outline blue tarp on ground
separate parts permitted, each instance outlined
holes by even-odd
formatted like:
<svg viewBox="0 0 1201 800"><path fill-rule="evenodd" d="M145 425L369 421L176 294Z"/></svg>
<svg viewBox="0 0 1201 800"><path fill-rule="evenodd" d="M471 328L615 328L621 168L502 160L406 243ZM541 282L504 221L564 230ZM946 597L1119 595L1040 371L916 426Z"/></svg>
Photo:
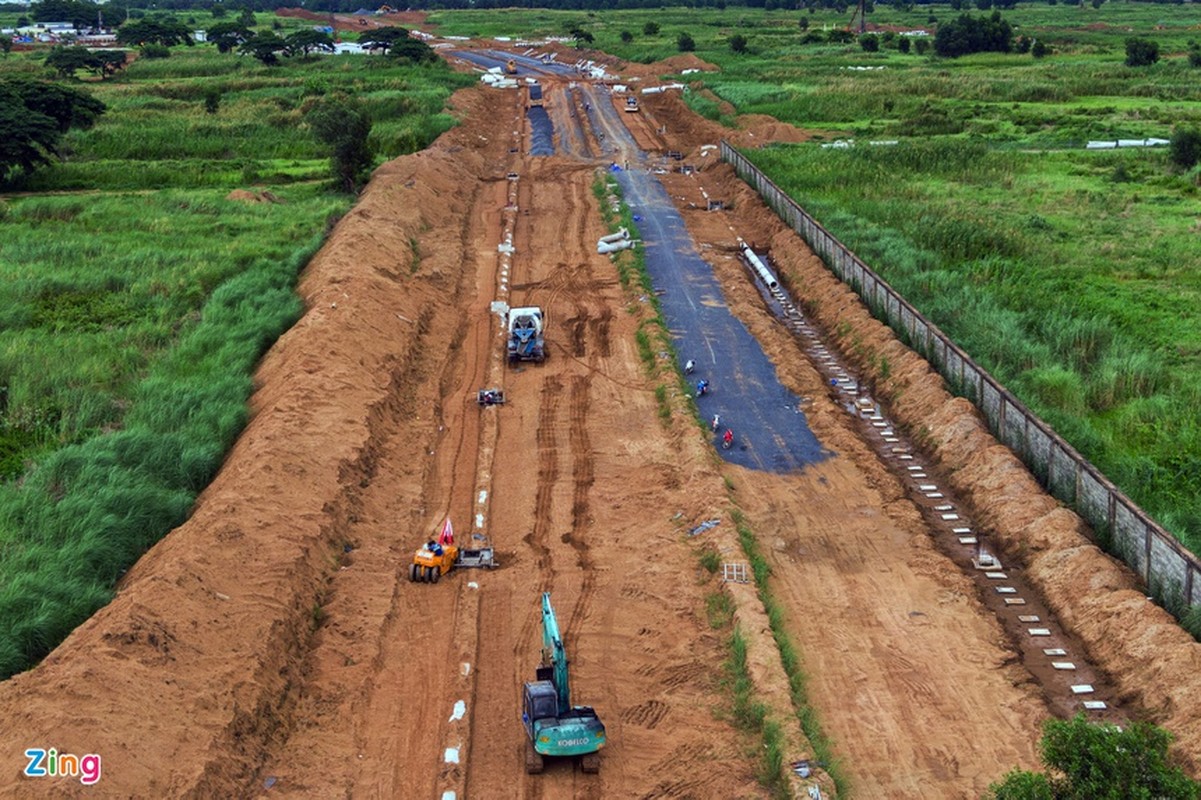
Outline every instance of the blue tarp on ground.
<svg viewBox="0 0 1201 800"><path fill-rule="evenodd" d="M655 176L641 168L610 172L610 179L617 181L638 223L648 269L681 362L693 359L697 365L691 381L710 380L711 392L696 401L704 420L720 415L722 428L711 436L718 453L726 460L749 468L771 471L795 471L830 456L810 429L799 407L800 399L778 381L774 367L755 338L729 310L717 278L696 251L682 217ZM621 117L609 103L596 103L587 113L602 113L611 120ZM629 152L636 147L621 123L607 128L620 131L622 152ZM727 427L734 431L735 445L729 450L721 448L721 435ZM616 153L615 143L608 143L606 150Z"/></svg>

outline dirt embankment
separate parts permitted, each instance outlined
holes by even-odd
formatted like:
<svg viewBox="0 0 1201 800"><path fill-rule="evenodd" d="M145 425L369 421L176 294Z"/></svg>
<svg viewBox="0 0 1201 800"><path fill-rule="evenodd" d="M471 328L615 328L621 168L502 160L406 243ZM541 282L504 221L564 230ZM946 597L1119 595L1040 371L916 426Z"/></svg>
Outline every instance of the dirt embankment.
<svg viewBox="0 0 1201 800"><path fill-rule="evenodd" d="M199 498L192 518L151 550L126 576L114 601L79 628L38 667L0 685L0 748L12 754L37 745L102 756L104 793L114 796L235 796L256 769L266 743L286 730L301 658L318 617L328 576L337 569L344 544L341 535L357 512L358 495L372 477L380 426L390 424L411 393L410 366L424 348L440 346L432 334L451 299L456 241L445 242L448 258L424 258L412 279L398 280L413 268L413 240L465 212L464 198L488 153L488 142L477 136L446 137L433 150L385 165L309 267L299 288L309 311L270 351L259 370L252 419L215 480ZM19 768L0 771L0 793L16 796L32 790ZM59 780L53 790L72 792L72 784Z"/></svg>
<svg viewBox="0 0 1201 800"><path fill-rule="evenodd" d="M478 796L750 797L759 792L741 738L720 718L722 642L702 618L706 592L683 526L721 513L726 491L711 450L688 423L664 427L634 343L639 322L610 262L594 253L600 226L587 162L526 158L496 120L519 119L517 96L473 88L454 95L465 122L424 152L387 164L311 265L300 284L309 311L269 353L259 372L253 419L190 519L131 569L115 601L80 628L39 667L0 686L0 743L12 754L37 745L104 757L103 792L118 796L242 796L251 789L302 796L425 794L452 772ZM1126 700L1178 735L1182 754L1200 753L1201 725L1188 700L1200 675L1197 645L1138 592L1134 578L1088 543L1074 514L1058 507L921 361L902 347L713 154L724 130L690 113L676 96L648 97L644 136L686 153L732 214L685 211L691 233L712 258L732 307L764 342L785 383L806 397L805 416L838 456L796 477L724 471L768 552L779 597L813 679L810 695L863 792L885 797L970 796L1013 765L1033 766L1042 702L964 575L933 548L898 482L855 435L790 337L771 321L736 263L731 229L770 251L783 279L828 331L848 330L865 375L881 353L892 369L874 391L912 431L926 429L944 475L1008 559L1022 558L1060 618L1089 643L1089 656L1121 686ZM537 654L537 592L553 589L582 696L601 710L612 737L599 778L563 767L525 776L514 702ZM403 562L437 517L485 508L505 567L479 580L476 663L460 662L455 616L473 576L432 587L403 581ZM551 357L547 364L500 372L489 367L498 343L489 305L498 290L549 309ZM463 698L471 714L463 766L441 762L447 714ZM471 398L483 379L500 381L511 402L482 412ZM671 175L664 181L685 209L704 208L690 177ZM28 796L35 787L17 768L0 773L0 795ZM512 273L496 265L502 216L512 220ZM742 560L725 523L716 532L726 560ZM781 133L769 120L748 127L758 141ZM83 794L84 786L58 780L47 791ZM475 693L462 696L458 674L475 674ZM510 169L521 175L515 201L508 200ZM490 473L479 454L491 448L498 456Z"/></svg>
<svg viewBox="0 0 1201 800"><path fill-rule="evenodd" d="M379 15L372 14L364 16L312 12L301 8L279 8L275 13L280 16L305 19L331 26L340 31L358 31L381 27L398 27L413 28L424 25L428 15L423 11L400 11Z"/></svg>
<svg viewBox="0 0 1201 800"><path fill-rule="evenodd" d="M271 351L260 368L252 421L188 521L147 554L129 574L115 601L79 629L40 666L0 687L0 739L11 753L39 745L103 757L103 792L112 796L425 795L452 779L475 796L758 796L744 738L720 715L723 642L704 619L705 592L680 521L710 516L721 483L716 465L684 428L664 428L634 343L638 321L608 259L594 252L603 231L592 190L593 164L521 156L511 135L496 136L497 119L519 119L518 95L473 88L453 97L465 120L429 150L385 165L309 267L300 285L309 311ZM570 652L578 700L596 704L611 734L600 777L559 763L539 777L525 775L515 700L538 659L537 599L552 589ZM449 509L463 538L484 508L503 567L493 573L448 576L438 587L407 582L405 560ZM500 345L490 303L502 289L512 302L541 304L552 322L548 364L500 371L490 368ZM503 408L477 409L473 396L481 380L498 381L510 400ZM40 787L15 768L0 775L0 795L25 796ZM497 267L502 217L514 219L512 271ZM449 731L446 720L460 702L468 709L469 730ZM47 791L70 794L87 790L66 778L44 783ZM510 169L521 175L516 202L508 201ZM461 765L444 762L444 741L464 756ZM479 453L495 446L495 475ZM474 591L479 613L459 614ZM458 646L475 637L474 655Z"/></svg>
<svg viewBox="0 0 1201 800"><path fill-rule="evenodd" d="M771 256L794 295L803 299L810 314L828 331L841 331L846 353L859 353L855 366L876 385L876 395L887 399L892 415L912 432L929 431L930 450L953 489L970 499L972 513L1007 560L1019 560L1061 621L1084 641L1089 657L1120 687L1122 700L1177 736L1176 751L1196 773L1201 755L1201 709L1192 701L1201 689L1201 647L1162 609L1150 601L1130 569L1098 549L1080 518L1044 492L1014 454L995 440L969 401L949 395L942 380L921 358L897 341L889 328L874 320L850 290L834 277L806 248L798 248L796 234L785 230L771 240ZM886 358L891 374L882 377L873 367Z"/></svg>
<svg viewBox="0 0 1201 800"><path fill-rule="evenodd" d="M688 132L682 140L693 145L684 160L701 166L709 197L721 197L734 212L739 235L769 251L792 295L805 302L808 314L828 332L845 331L839 339L858 370L875 384L875 396L887 398L891 416L912 432L926 431L943 478L962 497L970 498L970 512L990 541L1001 548L1005 562L1020 562L1060 621L1084 641L1089 659L1113 680L1130 711L1164 726L1177 737L1176 752L1196 774L1201 756L1201 712L1185 698L1195 695L1201 675L1201 647L1161 609L1148 601L1132 571L1096 548L1080 518L1046 494L1016 457L992 437L970 403L947 394L943 381L922 359L898 342L889 329L874 320L860 302L759 199L726 165L719 165L712 150L697 147L725 138L740 147L753 147L778 134L769 120L757 131L754 120L740 120L740 130L732 131L696 117L673 95L649 97L646 107L670 129ZM819 403L805 411L824 440L835 450L848 447L823 421ZM700 220L708 215L698 212L688 219L691 228L716 230L716 234L694 233L700 240L721 241L720 223ZM824 393L799 373L788 380L803 393ZM788 347L781 345L774 359L783 374L790 373ZM793 513L777 498L767 503L776 518ZM886 473L871 478L873 487L893 486L896 482ZM883 355L891 372L887 379L874 371ZM725 283L727 293L741 281L736 268ZM826 650L819 646L810 651L824 659ZM899 491L891 487L886 494L898 500ZM772 334L764 330L759 337L769 343ZM886 505L894 515L897 505Z"/></svg>

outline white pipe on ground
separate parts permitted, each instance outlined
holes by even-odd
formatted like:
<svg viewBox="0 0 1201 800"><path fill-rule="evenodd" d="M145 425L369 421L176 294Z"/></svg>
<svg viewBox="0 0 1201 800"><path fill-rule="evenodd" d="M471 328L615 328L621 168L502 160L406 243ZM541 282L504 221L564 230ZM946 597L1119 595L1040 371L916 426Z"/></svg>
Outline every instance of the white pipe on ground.
<svg viewBox="0 0 1201 800"><path fill-rule="evenodd" d="M629 239L629 233L627 229L623 227L618 232L600 237L599 242L608 243Z"/></svg>
<svg viewBox="0 0 1201 800"><path fill-rule="evenodd" d="M778 287L778 283L775 277L766 266L746 243L742 243L740 246L744 256L759 275L769 290L773 290Z"/></svg>
<svg viewBox="0 0 1201 800"><path fill-rule="evenodd" d="M611 242L598 241L597 250L598 254L608 254L634 248L636 243L632 240L620 240Z"/></svg>

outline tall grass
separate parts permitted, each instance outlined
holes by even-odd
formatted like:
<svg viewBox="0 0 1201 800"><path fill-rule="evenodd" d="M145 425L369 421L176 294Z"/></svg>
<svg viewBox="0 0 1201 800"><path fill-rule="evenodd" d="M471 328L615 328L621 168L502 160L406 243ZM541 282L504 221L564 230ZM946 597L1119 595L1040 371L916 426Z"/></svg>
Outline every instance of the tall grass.
<svg viewBox="0 0 1201 800"><path fill-rule="evenodd" d="M421 148L454 122L440 111L451 91L469 80L442 67L411 68L364 57L303 61L273 71L201 47L177 50L167 60L137 60L121 77L89 86L110 108L92 130L71 132L64 142L67 163L37 172L0 204L6 234L0 238L0 678L29 667L111 597L113 583L153 542L186 519L197 494L211 480L247 419L246 404L257 359L302 313L293 288L297 276L350 201L327 188L328 163L303 124L303 114L314 97L372 86L364 101L382 123L376 133L382 157ZM231 188L269 191L272 202L250 203L228 199ZM0 74L29 73L30 57L0 59ZM203 95L215 85L223 97L217 114L204 112Z"/></svg>
<svg viewBox="0 0 1201 800"><path fill-rule="evenodd" d="M1113 186L1110 168L1120 156L1087 152L1047 154L1027 167L1012 154L954 140L835 152L808 146L768 148L750 157L933 320L1060 432L1139 503L1194 549L1201 548L1201 423L1188 409L1201 376L1201 336L1195 302L1196 271L1180 249L1195 236L1192 216L1174 213L1181 201L1169 192L1154 204L1142 195L1146 187ZM1163 155L1143 152L1137 158L1159 162L1163 173ZM1155 411L1171 416L1147 418Z"/></svg>

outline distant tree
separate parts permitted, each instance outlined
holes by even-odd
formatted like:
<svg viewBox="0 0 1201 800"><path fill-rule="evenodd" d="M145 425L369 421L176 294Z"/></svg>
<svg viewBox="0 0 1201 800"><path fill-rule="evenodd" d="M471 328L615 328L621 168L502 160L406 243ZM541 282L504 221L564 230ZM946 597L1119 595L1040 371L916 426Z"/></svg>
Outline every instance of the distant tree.
<svg viewBox="0 0 1201 800"><path fill-rule="evenodd" d="M240 14L238 20L244 27L253 28L257 23L254 12L249 8L244 8Z"/></svg>
<svg viewBox="0 0 1201 800"><path fill-rule="evenodd" d="M691 35L685 32L680 34L677 39L677 47L680 52L690 52L695 51L695 42Z"/></svg>
<svg viewBox="0 0 1201 800"><path fill-rule="evenodd" d="M1100 9L1106 0L1092 0L1091 4L1094 9Z"/></svg>
<svg viewBox="0 0 1201 800"><path fill-rule="evenodd" d="M1125 65L1131 67L1150 66L1158 61L1160 57L1158 43L1152 40L1135 37L1127 38L1125 44L1126 54Z"/></svg>
<svg viewBox="0 0 1201 800"><path fill-rule="evenodd" d="M903 54L909 54L912 46L911 39L906 36L899 37L897 44L898 51Z"/></svg>
<svg viewBox="0 0 1201 800"><path fill-rule="evenodd" d="M929 51L931 46L928 38L919 38L914 41L914 46L918 55L925 55Z"/></svg>
<svg viewBox="0 0 1201 800"><path fill-rule="evenodd" d="M344 191L354 192L371 166L373 155L369 142L371 120L365 108L356 100L342 96L337 96L323 102L307 114L306 120L318 141L330 149L331 166L335 177Z"/></svg>
<svg viewBox="0 0 1201 800"><path fill-rule="evenodd" d="M275 66L279 64L278 54L286 48L286 42L272 31L264 31L256 34L240 45L238 49L239 53L252 56L267 66Z"/></svg>
<svg viewBox="0 0 1201 800"><path fill-rule="evenodd" d="M985 11L992 9L993 5L993 0L975 0L975 4L978 10Z"/></svg>
<svg viewBox="0 0 1201 800"><path fill-rule="evenodd" d="M30 13L34 21L41 22L69 22L76 30L88 28L96 22L98 13L103 8L90 0L42 0L30 5Z"/></svg>
<svg viewBox="0 0 1201 800"><path fill-rule="evenodd" d="M1170 763L1168 747L1172 739L1171 733L1145 722L1133 722L1124 729L1109 723L1091 723L1081 714L1070 720L1049 720L1045 724L1040 746L1043 764L1049 768L1049 775L1013 770L1000 783L991 785L986 797L992 800L1055 800L1059 798L1090 798L1094 800L1126 800L1130 798L1165 800L1195 800L1198 796L1199 785L1186 776L1179 766Z"/></svg>
<svg viewBox="0 0 1201 800"><path fill-rule="evenodd" d="M866 33L859 36L859 43L862 49L866 52L878 52L880 44L879 38L874 34L870 33Z"/></svg>
<svg viewBox="0 0 1201 800"><path fill-rule="evenodd" d="M50 118L31 113L1 85L0 87L0 178L6 179L18 170L29 173L41 166L50 164L53 156L57 154L57 146L61 135Z"/></svg>
<svg viewBox="0 0 1201 800"><path fill-rule="evenodd" d="M1009 52L1012 47L1012 28L1008 22L1004 20L999 11L994 11L991 16L974 18L967 14L962 14L956 19L938 26L933 46L938 55L952 58L976 52Z"/></svg>
<svg viewBox="0 0 1201 800"><path fill-rule="evenodd" d="M4 57L7 58L12 49L13 43L11 37L7 36L0 36L0 51L3 51Z"/></svg>
<svg viewBox="0 0 1201 800"><path fill-rule="evenodd" d="M803 31L809 30L810 22L808 17L801 17L798 22L799 28Z"/></svg>
<svg viewBox="0 0 1201 800"><path fill-rule="evenodd" d="M228 14L226 7L220 3L215 3L210 9L212 17L218 19L224 18Z"/></svg>
<svg viewBox="0 0 1201 800"><path fill-rule="evenodd" d="M417 39L408 38L396 41L388 55L392 58L405 63L415 64L434 63L438 61L437 53L424 42Z"/></svg>
<svg viewBox="0 0 1201 800"><path fill-rule="evenodd" d="M148 44L156 44L168 47L181 44L190 46L194 44L192 33L188 26L171 18L149 18L126 23L117 30L117 42L123 44L141 46Z"/></svg>
<svg viewBox="0 0 1201 800"><path fill-rule="evenodd" d="M839 28L833 28L826 33L826 40L832 43L849 43L854 40L855 34L850 30Z"/></svg>
<svg viewBox="0 0 1201 800"><path fill-rule="evenodd" d="M121 50L105 50L93 51L97 64L91 69L103 79L111 76L124 69L127 63L127 54Z"/></svg>
<svg viewBox="0 0 1201 800"><path fill-rule="evenodd" d="M1189 51L1188 60L1189 65L1194 68L1201 67L1201 50L1193 49Z"/></svg>
<svg viewBox="0 0 1201 800"><path fill-rule="evenodd" d="M29 173L41 166L49 164L56 155L60 137L72 128L89 128L105 110L104 104L84 92L56 84L42 82L6 80L0 82L0 179L7 179L18 171Z"/></svg>
<svg viewBox="0 0 1201 800"><path fill-rule="evenodd" d="M1176 128L1173 133L1170 142L1170 150L1169 157L1172 163L1178 167L1186 170L1191 168L1201 160L1201 132L1194 128Z"/></svg>
<svg viewBox="0 0 1201 800"><path fill-rule="evenodd" d="M205 92L205 111L209 114L216 114L219 110L222 97L222 93L220 88L216 86L209 86Z"/></svg>
<svg viewBox="0 0 1201 800"><path fill-rule="evenodd" d="M165 59L171 57L171 49L165 45L154 43L147 43L140 48L140 57L146 59L154 60L155 59Z"/></svg>
<svg viewBox="0 0 1201 800"><path fill-rule="evenodd" d="M643 27L643 34L649 36L654 36L659 34L660 30L660 26L654 22L647 22Z"/></svg>
<svg viewBox="0 0 1201 800"><path fill-rule="evenodd" d="M1031 55L1038 60L1050 54L1050 48L1041 40L1036 40L1031 48Z"/></svg>
<svg viewBox="0 0 1201 800"><path fill-rule="evenodd" d="M1017 37L1014 43L1014 49L1016 53L1023 54L1028 53L1031 49L1033 42L1028 36L1022 35Z"/></svg>
<svg viewBox="0 0 1201 800"><path fill-rule="evenodd" d="M90 129L106 110L105 104L84 92L58 84L29 81L13 81L8 84L16 91L26 108L33 112L46 116L54 121L60 132L65 133L71 129Z"/></svg>
<svg viewBox="0 0 1201 800"><path fill-rule="evenodd" d="M378 49L386 52L392 48L396 42L410 39L409 30L394 26L375 28L359 36L360 45L372 49Z"/></svg>
<svg viewBox="0 0 1201 800"><path fill-rule="evenodd" d="M729 43L730 49L735 53L743 53L746 51L748 43L746 37L740 34L735 34L730 38Z"/></svg>
<svg viewBox="0 0 1201 800"><path fill-rule="evenodd" d="M620 39L623 43L628 44L632 42L635 36L628 30L623 30L620 34Z"/></svg>
<svg viewBox="0 0 1201 800"><path fill-rule="evenodd" d="M220 54L229 53L254 35L252 31L239 23L230 21L218 23L210 27L206 33L207 41L216 46Z"/></svg>
<svg viewBox="0 0 1201 800"><path fill-rule="evenodd" d="M125 0L111 0L103 5L103 20L104 24L110 27L114 27L122 25L129 19L130 13Z"/></svg>
<svg viewBox="0 0 1201 800"><path fill-rule="evenodd" d="M594 39L592 34L578 24L573 24L569 26L567 34L576 42L577 46L593 43Z"/></svg>
<svg viewBox="0 0 1201 800"><path fill-rule="evenodd" d="M309 28L299 30L285 37L285 55L292 57L297 56L309 56L312 52L319 51L333 52L335 48L332 37L326 33Z"/></svg>
<svg viewBox="0 0 1201 800"><path fill-rule="evenodd" d="M77 70L90 70L96 61L93 56L86 48L57 46L48 53L43 62L57 73L59 77L67 79L76 77Z"/></svg>

